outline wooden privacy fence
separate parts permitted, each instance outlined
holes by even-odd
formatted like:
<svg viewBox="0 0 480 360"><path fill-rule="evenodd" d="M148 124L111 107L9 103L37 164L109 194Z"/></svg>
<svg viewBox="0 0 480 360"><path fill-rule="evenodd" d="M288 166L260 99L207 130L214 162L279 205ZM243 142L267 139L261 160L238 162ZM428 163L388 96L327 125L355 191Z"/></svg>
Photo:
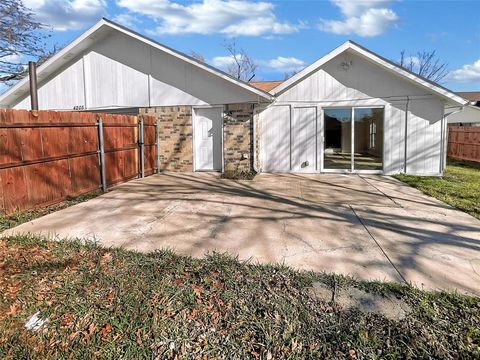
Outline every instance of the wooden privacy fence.
<svg viewBox="0 0 480 360"><path fill-rule="evenodd" d="M133 116L76 112L30 111L22 110L0 109L0 212L7 213L56 203L70 196L106 189L109 186L135 178L152 174L158 170L158 124L153 116Z"/></svg>
<svg viewBox="0 0 480 360"><path fill-rule="evenodd" d="M480 127L462 126L449 126L448 131L448 157L453 159L480 162Z"/></svg>

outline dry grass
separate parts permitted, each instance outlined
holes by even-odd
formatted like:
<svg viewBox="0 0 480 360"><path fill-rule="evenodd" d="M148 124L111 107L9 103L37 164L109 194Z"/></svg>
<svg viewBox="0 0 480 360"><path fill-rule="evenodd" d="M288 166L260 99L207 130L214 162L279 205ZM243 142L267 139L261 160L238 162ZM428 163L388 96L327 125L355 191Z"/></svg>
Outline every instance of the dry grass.
<svg viewBox="0 0 480 360"><path fill-rule="evenodd" d="M201 260L178 256L168 251L143 254L117 249L107 249L77 241L48 242L38 238L25 236L0 239L0 358L15 359L33 358L76 359L104 358L219 359L426 358L480 358L480 302L478 298L446 293L432 293L390 283L360 282L345 277L296 271L283 266L263 266L246 263L224 255L213 254ZM329 288L359 288L376 294L398 297L409 305L412 311L403 321L389 320L378 314L366 314L356 310L341 309L337 304L315 298L308 289L316 281ZM28 318L37 311L47 323L35 331L25 329L24 325Z"/></svg>

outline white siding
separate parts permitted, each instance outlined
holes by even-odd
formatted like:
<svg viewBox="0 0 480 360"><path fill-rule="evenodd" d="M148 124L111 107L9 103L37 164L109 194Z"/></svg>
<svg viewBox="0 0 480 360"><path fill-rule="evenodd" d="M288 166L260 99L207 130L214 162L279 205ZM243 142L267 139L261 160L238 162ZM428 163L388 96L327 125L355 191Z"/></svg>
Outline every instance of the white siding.
<svg viewBox="0 0 480 360"><path fill-rule="evenodd" d="M88 65L88 71L86 74L88 85L86 91L88 108L119 107L134 107L138 106L145 107L149 106L148 97L148 75L136 70L135 69L96 52L91 52L86 56L85 60Z"/></svg>
<svg viewBox="0 0 480 360"><path fill-rule="evenodd" d="M442 136L441 131L444 105L441 100L413 82L391 73L357 54L346 52L328 62L318 70L294 85L278 96L273 106L282 104L294 107L309 105L316 105L322 108L340 106L344 107L359 106L383 106L385 110L384 135L384 173L389 174L403 172L405 167L405 111L408 98L407 149L407 174L440 175L441 145ZM263 158L269 158L269 165L262 164L266 172L274 160L270 159L273 155L265 154ZM264 146L264 137L260 135L260 147ZM274 153L277 149L271 144L267 145ZM319 129L323 126L321 117L319 117ZM262 117L268 121L269 114L265 113ZM348 70L341 64L348 64ZM319 139L317 146L322 147ZM272 134L276 130L267 130ZM321 150L318 156L322 157Z"/></svg>
<svg viewBox="0 0 480 360"><path fill-rule="evenodd" d="M292 135L292 171L297 172L302 172L313 173L317 168L316 155L317 129L316 122L317 118L316 113L316 107L300 107L293 109L293 117L291 133Z"/></svg>
<svg viewBox="0 0 480 360"><path fill-rule="evenodd" d="M405 148L405 113L406 103L399 102L391 104L385 108L384 135L384 172L388 174L400 173L404 170Z"/></svg>
<svg viewBox="0 0 480 360"><path fill-rule="evenodd" d="M407 129L407 173L413 174L432 175L440 174L442 127L443 105L439 100L432 99L419 101L414 100L410 102Z"/></svg>
<svg viewBox="0 0 480 360"><path fill-rule="evenodd" d="M278 96L278 102L306 102L331 101L358 101L375 98L392 99L400 97L430 95L427 91L408 81L390 73L382 69L377 65L355 54L343 54L328 62L320 69ZM347 71L342 68L341 63L345 63L350 64Z"/></svg>
<svg viewBox="0 0 480 360"><path fill-rule="evenodd" d="M259 100L256 94L218 76L119 32L112 32L84 51L83 57L74 60L52 78L39 79L39 108L44 109L71 109L75 106L84 106L88 109L174 105L220 105L232 103L255 102ZM13 106L17 108L30 108L30 101L28 97Z"/></svg>
<svg viewBox="0 0 480 360"><path fill-rule="evenodd" d="M261 152L261 163L262 171L271 172L286 172L290 171L290 106L272 106L261 112L259 116L259 127L261 136L260 140Z"/></svg>
<svg viewBox="0 0 480 360"><path fill-rule="evenodd" d="M72 110L75 106L85 106L84 91L83 64L82 59L77 59L73 64L62 71L56 77L42 81L40 78L40 85L38 91L39 108L41 109ZM30 97L28 96L13 107L17 109L30 109Z"/></svg>
<svg viewBox="0 0 480 360"><path fill-rule="evenodd" d="M448 123L464 123L468 125L470 123L480 123L480 107L472 106L467 106L460 112L456 112L448 116ZM452 112L460 109L455 107L454 109L450 109L446 112Z"/></svg>

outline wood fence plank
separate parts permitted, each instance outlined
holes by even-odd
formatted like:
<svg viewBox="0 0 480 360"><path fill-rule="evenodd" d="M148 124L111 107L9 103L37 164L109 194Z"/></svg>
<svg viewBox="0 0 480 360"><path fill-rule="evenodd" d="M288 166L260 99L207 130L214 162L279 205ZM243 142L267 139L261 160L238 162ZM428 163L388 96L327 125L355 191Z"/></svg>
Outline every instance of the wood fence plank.
<svg viewBox="0 0 480 360"><path fill-rule="evenodd" d="M480 162L480 127L458 126L450 126L448 136L448 156L454 159Z"/></svg>
<svg viewBox="0 0 480 360"><path fill-rule="evenodd" d="M105 162L108 185L114 184L138 177L139 171L138 129L138 120L136 116L72 112L39 111L37 116L32 112L24 110L0 109L0 163L4 168L0 168L0 211L8 213L17 210L22 210L54 203L62 200L68 195L77 195L85 192L98 191L100 186L100 172L98 150L98 130L96 124L98 116L102 116L104 123L113 125L106 127L104 133L106 147ZM145 135L145 165L147 173L152 173L155 165L155 147L147 145L155 143L155 127L146 127ZM155 117L144 117L145 121L155 124ZM81 124L93 124L88 127ZM2 127L10 124L10 128ZM13 123L18 127L12 128Z"/></svg>

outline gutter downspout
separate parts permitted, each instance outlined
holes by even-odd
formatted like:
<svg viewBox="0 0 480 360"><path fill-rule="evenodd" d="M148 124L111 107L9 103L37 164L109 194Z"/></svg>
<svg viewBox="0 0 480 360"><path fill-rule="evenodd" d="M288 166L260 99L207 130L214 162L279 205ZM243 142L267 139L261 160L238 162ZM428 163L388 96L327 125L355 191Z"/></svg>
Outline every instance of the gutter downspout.
<svg viewBox="0 0 480 360"><path fill-rule="evenodd" d="M252 133L253 139L253 167L254 171L258 173L257 160L257 150L256 131L256 123L257 111L257 107L254 103L253 110L252 125L253 129Z"/></svg>
<svg viewBox="0 0 480 360"><path fill-rule="evenodd" d="M403 171L406 175L407 171L407 149L408 129L408 116L409 106L409 102L410 100L408 95L405 109L405 127L404 146L404 167Z"/></svg>

